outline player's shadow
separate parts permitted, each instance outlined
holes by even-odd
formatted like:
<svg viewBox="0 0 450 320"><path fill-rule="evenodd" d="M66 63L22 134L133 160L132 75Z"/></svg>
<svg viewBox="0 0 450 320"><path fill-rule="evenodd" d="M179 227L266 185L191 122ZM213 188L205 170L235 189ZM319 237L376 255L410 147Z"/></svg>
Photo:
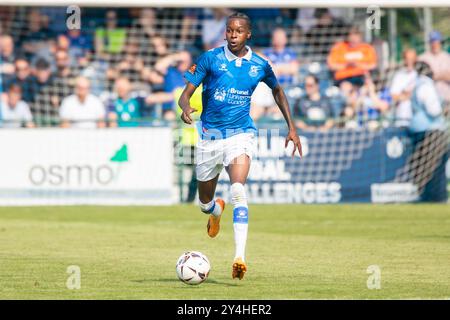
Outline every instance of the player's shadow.
<svg viewBox="0 0 450 320"><path fill-rule="evenodd" d="M175 278L160 278L158 279L145 279L135 280L131 280L131 282L138 283L161 282L170 283L178 283L181 281ZM239 285L236 283L231 283L219 281L211 278L210 278L204 283L209 284L225 286L234 287Z"/></svg>

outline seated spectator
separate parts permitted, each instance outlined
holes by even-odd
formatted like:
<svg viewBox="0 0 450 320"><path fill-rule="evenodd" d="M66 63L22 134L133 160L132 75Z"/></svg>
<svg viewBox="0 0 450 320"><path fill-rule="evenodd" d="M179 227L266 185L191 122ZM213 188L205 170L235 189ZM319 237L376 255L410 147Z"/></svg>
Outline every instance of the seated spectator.
<svg viewBox="0 0 450 320"><path fill-rule="evenodd" d="M89 129L99 127L105 127L105 109L103 104L99 98L91 94L90 93L90 83L88 79L83 77L76 78L75 94L69 96L64 99L60 108L61 126L65 128L71 127L74 128L84 128Z"/></svg>
<svg viewBox="0 0 450 320"><path fill-rule="evenodd" d="M107 76L109 80L114 80L121 76L125 76L133 82L138 82L141 78L142 71L144 68L144 63L142 58L139 54L139 44L136 38L129 38L125 47L124 48L124 52L120 60L115 64L111 65L107 72Z"/></svg>
<svg viewBox="0 0 450 320"><path fill-rule="evenodd" d="M147 81L153 84L163 84L164 78L153 69L150 65L154 65L154 62L170 54L168 45L167 41L163 36L159 35L155 35L155 36L151 38L151 46L148 48L149 52L144 57L144 62L146 66L142 69L141 74L142 78Z"/></svg>
<svg viewBox="0 0 450 320"><path fill-rule="evenodd" d="M200 25L199 21L203 16L203 8L184 8L182 12L183 19L182 17L180 34L179 49L181 50L185 49L187 43L191 43L194 42L196 37L198 33L196 29L198 25ZM196 47L191 49L197 49Z"/></svg>
<svg viewBox="0 0 450 320"><path fill-rule="evenodd" d="M46 21L45 26L54 34L61 34L67 31L67 21L66 23L67 15L66 8L62 6L55 7L51 6L52 7L46 6L39 6L39 11Z"/></svg>
<svg viewBox="0 0 450 320"><path fill-rule="evenodd" d="M45 47L41 48L33 54L33 56L30 61L30 65L35 68L37 61L43 59L47 61L50 65L50 70L51 68L52 73L56 71L56 65L54 57L56 52L58 48L58 44L57 39L59 39L59 35L58 38L48 40L48 45Z"/></svg>
<svg viewBox="0 0 450 320"><path fill-rule="evenodd" d="M34 99L33 82L33 78L31 74L31 69L29 63L26 59L22 58L18 58L15 62L15 76L6 83L6 87L9 87L10 84L16 84L21 87L22 92L21 93L23 100L28 103L33 101Z"/></svg>
<svg viewBox="0 0 450 320"><path fill-rule="evenodd" d="M22 45L23 52L27 58L30 58L37 52L42 48L48 45L47 41L54 36L45 24L46 19L40 14L38 10L31 10L28 16L28 25L26 33L21 37L20 42Z"/></svg>
<svg viewBox="0 0 450 320"><path fill-rule="evenodd" d="M123 77L117 79L115 83L115 92L117 96L112 102L109 107L108 118L110 127L134 127L139 125L139 120L141 116L140 111L140 106L138 100L130 96L131 88L131 84L127 78Z"/></svg>
<svg viewBox="0 0 450 320"><path fill-rule="evenodd" d="M334 72L334 78L337 85L338 85L344 81L348 81L355 85L360 86L364 85L364 75L377 67L377 57L375 49L369 44L362 41L362 35L360 30L356 27L352 27L349 32L346 41L336 43L332 48L327 60L329 68Z"/></svg>
<svg viewBox="0 0 450 320"><path fill-rule="evenodd" d="M293 116L300 119L296 121L296 125L299 129L306 130L329 130L334 124L332 106L328 98L321 95L319 88L319 81L314 75L308 75L305 80L305 86L306 96L299 99L295 104L293 110Z"/></svg>
<svg viewBox="0 0 450 320"><path fill-rule="evenodd" d="M75 73L71 66L71 62L70 58L69 53L67 50L59 48L55 53L55 57L54 55L56 66L56 70L54 74L55 77L58 78L64 79L69 78L74 78L75 74Z"/></svg>
<svg viewBox="0 0 450 320"><path fill-rule="evenodd" d="M441 34L437 31L432 31L429 36L430 50L426 52L419 57L419 61L424 62L430 66L433 74L433 79L435 82L436 87L441 98L446 102L450 102L450 54L442 50L442 43L443 39Z"/></svg>
<svg viewBox="0 0 450 320"><path fill-rule="evenodd" d="M131 30L133 38L137 38L137 42L139 46L139 54L144 55L148 52L148 43L150 43L152 38L156 35L156 29L157 17L155 9L151 8L145 8L139 10L139 17L133 19L133 24Z"/></svg>
<svg viewBox="0 0 450 320"><path fill-rule="evenodd" d="M252 23L252 42L254 47L270 47L270 36L272 35L272 31L283 21L282 13L281 9L277 8L246 8L241 11L246 14L250 19Z"/></svg>
<svg viewBox="0 0 450 320"><path fill-rule="evenodd" d="M10 76L14 74L15 70L14 62L15 60L14 42L12 37L8 35L1 35L0 38L0 76Z"/></svg>
<svg viewBox="0 0 450 320"><path fill-rule="evenodd" d="M77 67L77 62L76 51L74 51L70 50L71 45L70 40L68 36L64 34L61 34L56 37L56 50L54 52L55 55L57 51L64 51L68 53L69 57L69 64L70 68Z"/></svg>
<svg viewBox="0 0 450 320"><path fill-rule="evenodd" d="M347 29L341 19L334 17L329 9L325 8L316 9L314 14L316 22L309 31L305 33L305 38L307 47L306 49L308 54L314 57L315 61L319 60L323 62L330 51L334 41L337 39L344 39Z"/></svg>
<svg viewBox="0 0 450 320"><path fill-rule="evenodd" d="M231 13L229 9L225 8L216 8L212 9L204 9L205 16L206 16L202 23L202 39L204 50L207 50L225 45L226 43L225 39L226 23L227 18Z"/></svg>
<svg viewBox="0 0 450 320"><path fill-rule="evenodd" d="M69 29L66 35L69 40L70 44L69 50L70 54L74 57L77 63L85 64L89 57L89 56L93 49L92 38L87 34L82 32L78 29Z"/></svg>
<svg viewBox="0 0 450 320"><path fill-rule="evenodd" d="M70 59L69 54L66 50L58 49L55 53L56 68L56 72L52 74L53 82L48 94L52 95L50 99L52 107L59 107L63 98L69 95L73 92L74 85L74 81L78 75L70 65Z"/></svg>
<svg viewBox="0 0 450 320"><path fill-rule="evenodd" d="M381 93L377 92L374 84L369 74L365 78L363 86L359 87L355 86L351 91L353 92L351 102L345 110L345 115L355 119L345 125L348 127L366 127L370 129L375 129L379 127L379 123L382 115L388 110L389 106L388 102L381 97Z"/></svg>
<svg viewBox="0 0 450 320"><path fill-rule="evenodd" d="M19 128L23 126L30 128L34 127L32 114L27 103L22 100L22 90L20 86L16 84L10 84L6 98L6 101L0 102L1 108L0 112L2 125L5 128Z"/></svg>
<svg viewBox="0 0 450 320"><path fill-rule="evenodd" d="M183 75L189 68L192 63L191 55L186 51L182 51L167 56L159 60L155 65L155 70L164 77L163 92L151 95L146 99L146 103L150 105L157 103L163 103L163 117L167 120L173 120L177 117L174 108L174 93L175 89L185 86L185 81Z"/></svg>
<svg viewBox="0 0 450 320"><path fill-rule="evenodd" d="M278 80L281 85L292 85L299 70L299 65L296 53L292 50L286 47L288 42L288 39L285 30L281 28L278 28L274 30L272 37L272 47L267 49L263 51L263 54L272 62L272 66L274 71L277 76Z"/></svg>
<svg viewBox="0 0 450 320"><path fill-rule="evenodd" d="M304 7L297 10L296 24L300 27L303 33L309 32L312 28L318 24L318 19L320 19L321 13L317 12L324 9L316 8L312 8ZM343 21L345 17L346 12L347 8L329 8L325 10L327 10L334 20Z"/></svg>
<svg viewBox="0 0 450 320"><path fill-rule="evenodd" d="M100 27L95 30L95 49L97 57L105 59L109 59L108 58L110 54L118 54L122 52L126 41L126 29L118 27L118 21L117 12L114 10L107 10L105 17L105 22L104 26Z"/></svg>
<svg viewBox="0 0 450 320"><path fill-rule="evenodd" d="M411 97L417 77L417 72L415 68L417 60L417 55L415 49L406 49L403 53L404 67L395 72L390 88L390 92L393 100L396 105L395 112L394 110L395 125L401 127L408 127L412 116Z"/></svg>
<svg viewBox="0 0 450 320"><path fill-rule="evenodd" d="M33 89L33 94L34 96L40 92L46 87L47 87L52 84L52 73L50 68L50 64L44 59L39 59L36 63L34 70L34 76L32 80L34 82L32 83Z"/></svg>

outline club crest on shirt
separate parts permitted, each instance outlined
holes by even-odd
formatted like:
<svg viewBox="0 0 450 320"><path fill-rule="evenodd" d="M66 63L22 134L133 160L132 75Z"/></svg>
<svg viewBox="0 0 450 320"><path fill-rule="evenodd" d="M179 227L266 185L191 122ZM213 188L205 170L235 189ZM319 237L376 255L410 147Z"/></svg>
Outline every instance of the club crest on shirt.
<svg viewBox="0 0 450 320"><path fill-rule="evenodd" d="M260 66L251 66L250 69L249 74L248 72L249 76L254 77L256 77L258 75L259 67Z"/></svg>
<svg viewBox="0 0 450 320"><path fill-rule="evenodd" d="M197 66L196 64L193 64L189 69L188 71L192 74L194 74Z"/></svg>
<svg viewBox="0 0 450 320"><path fill-rule="evenodd" d="M228 71L227 66L225 63L222 63L219 68L219 71Z"/></svg>
<svg viewBox="0 0 450 320"><path fill-rule="evenodd" d="M214 98L215 100L223 102L225 99L226 95L226 91L223 89L216 89L214 94Z"/></svg>

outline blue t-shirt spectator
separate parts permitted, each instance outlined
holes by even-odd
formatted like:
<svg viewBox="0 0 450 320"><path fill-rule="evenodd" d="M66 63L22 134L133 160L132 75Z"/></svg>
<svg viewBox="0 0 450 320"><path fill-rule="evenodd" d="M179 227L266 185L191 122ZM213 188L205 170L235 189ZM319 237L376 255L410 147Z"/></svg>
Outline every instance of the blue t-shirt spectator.
<svg viewBox="0 0 450 320"><path fill-rule="evenodd" d="M276 50L272 48L268 48L263 51L264 55L271 61L273 65L288 63L297 60L297 55L293 50L289 48L285 48L283 51L279 52L275 51ZM290 85L292 84L294 80L293 76L289 75L278 75L278 80L281 85Z"/></svg>
<svg viewBox="0 0 450 320"><path fill-rule="evenodd" d="M119 127L135 127L139 125L139 120L141 117L139 101L135 98L130 98L125 100L119 97L113 101L109 107L109 111L116 113L117 117L117 123Z"/></svg>
<svg viewBox="0 0 450 320"><path fill-rule="evenodd" d="M78 30L70 30L67 34L67 36L70 41L70 50L72 55L77 58L84 57L87 53L87 52L92 50L93 48L93 43L92 39L89 35L83 34Z"/></svg>

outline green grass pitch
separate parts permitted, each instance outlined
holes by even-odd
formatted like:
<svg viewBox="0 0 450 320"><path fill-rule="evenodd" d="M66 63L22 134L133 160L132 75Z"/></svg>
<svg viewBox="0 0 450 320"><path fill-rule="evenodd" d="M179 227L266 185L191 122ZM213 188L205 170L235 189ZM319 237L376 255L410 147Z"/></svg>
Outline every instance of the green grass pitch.
<svg viewBox="0 0 450 320"><path fill-rule="evenodd" d="M450 299L450 211L447 205L250 205L249 236L247 244L248 273L242 281L231 279L231 267L234 251L231 206L225 210L220 233L215 239L209 239L206 233L206 217L195 205L163 207L58 207L0 208L0 299L413 299ZM186 250L198 250L207 255L213 265L209 279L199 286L190 286L182 283L176 278L175 267L176 259ZM78 265L81 269L81 289L69 290L66 286L69 265ZM376 264L381 270L381 288L369 290L367 286L367 267Z"/></svg>

